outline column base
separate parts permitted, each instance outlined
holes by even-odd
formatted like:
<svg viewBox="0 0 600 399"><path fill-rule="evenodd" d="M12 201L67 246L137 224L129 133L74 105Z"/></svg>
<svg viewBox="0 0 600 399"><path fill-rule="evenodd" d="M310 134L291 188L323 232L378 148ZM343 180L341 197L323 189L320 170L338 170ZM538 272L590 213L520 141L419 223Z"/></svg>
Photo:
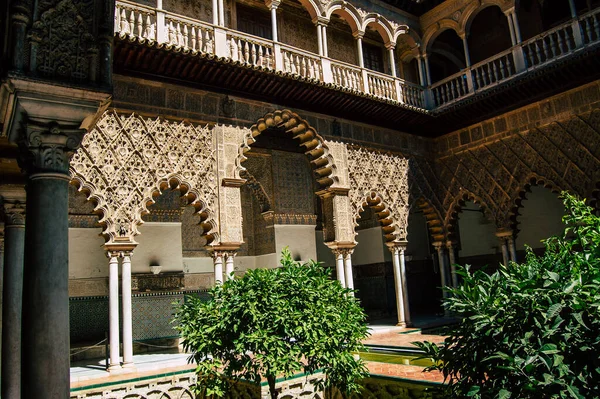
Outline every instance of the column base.
<svg viewBox="0 0 600 399"><path fill-rule="evenodd" d="M121 367L122 367L122 370L129 372L136 371L137 369L134 363L132 362L128 363L123 363Z"/></svg>
<svg viewBox="0 0 600 399"><path fill-rule="evenodd" d="M111 373L118 372L122 370L122 368L120 364L110 364L107 369L107 371Z"/></svg>
<svg viewBox="0 0 600 399"><path fill-rule="evenodd" d="M408 325L404 322L399 322L395 325L399 327L406 328L407 326Z"/></svg>

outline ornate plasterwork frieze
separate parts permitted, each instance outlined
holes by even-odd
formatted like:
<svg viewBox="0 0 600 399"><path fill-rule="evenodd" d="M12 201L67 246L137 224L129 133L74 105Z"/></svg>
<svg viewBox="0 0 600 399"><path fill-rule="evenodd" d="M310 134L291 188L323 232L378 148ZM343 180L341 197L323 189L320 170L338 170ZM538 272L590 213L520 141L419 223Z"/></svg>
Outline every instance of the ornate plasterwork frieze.
<svg viewBox="0 0 600 399"><path fill-rule="evenodd" d="M148 212L147 206L153 202L152 198L166 189L179 189L190 205L194 206L201 218L201 223L208 243L217 237L218 213L214 210L218 207L216 165L213 132L207 127L202 127L182 122L177 123L158 118L147 118L134 114L123 115L111 110L105 113L95 126L85 137L80 148L71 161L71 177L96 205L96 209L101 215L100 223L103 227L103 233L108 243L114 242L116 238L134 241L134 237L139 234L138 226L142 224L142 215Z"/></svg>
<svg viewBox="0 0 600 399"><path fill-rule="evenodd" d="M376 211L378 218L382 223L387 241L406 241L407 232L409 205L409 195L408 174L409 160L400 156L372 151L361 148L348 148L348 165L350 184L349 196L353 214L353 219L356 227L361 212L369 205Z"/></svg>

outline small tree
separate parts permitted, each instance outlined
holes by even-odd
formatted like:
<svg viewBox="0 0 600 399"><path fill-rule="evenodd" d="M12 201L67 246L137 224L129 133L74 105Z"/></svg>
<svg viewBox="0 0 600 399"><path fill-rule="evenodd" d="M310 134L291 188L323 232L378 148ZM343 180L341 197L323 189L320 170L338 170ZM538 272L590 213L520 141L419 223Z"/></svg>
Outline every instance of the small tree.
<svg viewBox="0 0 600 399"><path fill-rule="evenodd" d="M442 371L449 384L449 392L455 397L492 398L599 398L600 393L600 219L582 201L563 193L567 214L562 220L568 225L562 238L553 237L545 241L545 254L538 257L529 248L524 264L512 263L489 276L482 272L471 273L467 267L460 272L465 281L459 288L449 290L451 295L444 305L462 320L440 347L430 343L417 343L438 363L430 368Z"/></svg>
<svg viewBox="0 0 600 399"><path fill-rule="evenodd" d="M189 296L177 313L178 329L181 333L184 348L192 353L192 358L197 364L198 384L197 389L205 395L223 396L229 389L230 384L241 379L257 383L266 377L272 398L278 397L275 387L276 378L280 376L288 377L300 371L309 374L322 370L327 378L317 382L320 389L333 385L347 393L359 391L357 380L368 375L363 361L355 358L352 353L363 349L362 340L368 336L365 314L350 290L343 288L339 282L330 279L328 270L312 260L302 265L294 261L287 247L282 253L282 268L249 270L242 278L230 280L211 289L209 302Z"/></svg>

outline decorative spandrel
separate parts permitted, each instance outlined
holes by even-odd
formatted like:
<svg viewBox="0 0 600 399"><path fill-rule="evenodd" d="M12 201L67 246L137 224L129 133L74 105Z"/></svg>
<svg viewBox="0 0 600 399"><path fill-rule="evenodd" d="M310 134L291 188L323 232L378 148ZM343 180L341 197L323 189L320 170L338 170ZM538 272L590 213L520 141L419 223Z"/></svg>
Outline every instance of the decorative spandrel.
<svg viewBox="0 0 600 399"><path fill-rule="evenodd" d="M409 210L408 159L399 156L372 151L361 148L348 147L348 167L350 183L349 195L356 225L361 213L366 206L375 206L379 219L385 227L384 228L388 241L405 241L407 236L408 214Z"/></svg>
<svg viewBox="0 0 600 399"><path fill-rule="evenodd" d="M92 131L85 136L81 148L74 156L71 162L71 176L97 205L96 210L102 213L101 223L104 228L103 233L109 243L120 237L132 239L139 233L137 227L142 224L142 215L148 212L147 205L153 203L153 197L165 189L178 188L201 217L204 235L209 242L215 238L217 222L214 211L217 200L216 160L212 132L209 128L157 119L145 118L134 114L121 115L113 111L107 111Z"/></svg>

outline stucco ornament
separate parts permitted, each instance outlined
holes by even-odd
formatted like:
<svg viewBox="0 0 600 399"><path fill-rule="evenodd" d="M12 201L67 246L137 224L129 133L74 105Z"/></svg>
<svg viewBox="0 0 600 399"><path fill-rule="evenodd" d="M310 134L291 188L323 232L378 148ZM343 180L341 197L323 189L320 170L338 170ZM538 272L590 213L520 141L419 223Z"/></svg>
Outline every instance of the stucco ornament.
<svg viewBox="0 0 600 399"><path fill-rule="evenodd" d="M209 244L216 238L217 216L214 211L217 205L217 193L216 162L212 131L207 127L200 127L182 122L178 123L167 121L160 118L150 119L135 114L123 115L113 111L107 111L91 132L87 134L71 162L71 177L96 205L96 211L102 214L100 223L104 228L103 233L108 243L114 242L116 238L133 240L138 233L138 226L142 224L142 215L148 212L147 205L154 203L152 197L169 188L179 189L190 205L194 206L201 218L203 233Z"/></svg>
<svg viewBox="0 0 600 399"><path fill-rule="evenodd" d="M376 212L380 221L384 227L384 231L387 241L405 241L407 236L408 214L409 210L408 159L396 155L367 150L362 148L350 148L348 150L348 165L350 184L349 194L355 225L360 217L360 213L368 206L372 206Z"/></svg>

